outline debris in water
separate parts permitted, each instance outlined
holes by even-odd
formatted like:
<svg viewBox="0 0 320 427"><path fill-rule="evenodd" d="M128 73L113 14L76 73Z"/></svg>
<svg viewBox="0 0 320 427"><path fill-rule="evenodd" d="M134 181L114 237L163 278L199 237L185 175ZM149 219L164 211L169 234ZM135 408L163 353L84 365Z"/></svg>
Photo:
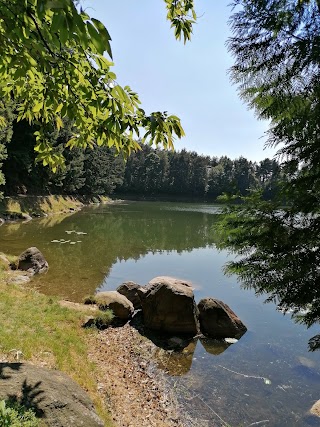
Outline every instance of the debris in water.
<svg viewBox="0 0 320 427"><path fill-rule="evenodd" d="M238 375L242 376L246 378L261 379L263 380L265 384L270 385L271 383L271 381L267 378L260 376L249 375L234 371L221 365L216 365L223 369L233 373L237 375Z"/></svg>
<svg viewBox="0 0 320 427"><path fill-rule="evenodd" d="M225 342L230 343L228 344L233 344L237 342L238 342L238 340L234 338L225 338Z"/></svg>

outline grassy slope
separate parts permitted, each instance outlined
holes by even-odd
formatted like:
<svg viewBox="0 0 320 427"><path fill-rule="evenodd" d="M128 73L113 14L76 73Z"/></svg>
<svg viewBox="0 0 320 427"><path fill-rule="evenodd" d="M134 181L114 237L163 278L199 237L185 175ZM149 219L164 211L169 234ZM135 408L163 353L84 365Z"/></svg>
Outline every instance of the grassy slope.
<svg viewBox="0 0 320 427"><path fill-rule="evenodd" d="M112 426L110 414L104 409L103 402L97 391L97 385L94 364L88 360L88 347L86 338L88 334L96 333L96 330L84 330L81 325L85 313L72 310L60 306L56 300L42 295L31 289L24 289L18 286L7 283L8 274L6 265L0 259L0 356L6 359L13 360L19 351L23 352L19 360L29 360L36 364L40 364L59 369L71 376L83 389L87 390L95 404L97 411L108 427Z"/></svg>

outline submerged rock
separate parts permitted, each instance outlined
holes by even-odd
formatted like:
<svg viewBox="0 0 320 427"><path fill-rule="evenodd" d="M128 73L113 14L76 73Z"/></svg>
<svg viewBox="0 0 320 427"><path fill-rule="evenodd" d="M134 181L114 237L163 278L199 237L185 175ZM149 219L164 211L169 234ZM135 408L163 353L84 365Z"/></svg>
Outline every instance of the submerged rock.
<svg viewBox="0 0 320 427"><path fill-rule="evenodd" d="M5 399L10 399L22 404L29 408L32 408L38 417L44 420L46 426L51 427L72 427L76 426L97 427L102 427L105 425L96 413L92 402L83 389L65 374L59 371L31 365L24 363L0 363L1 376L0 383L0 400Z"/></svg>
<svg viewBox="0 0 320 427"><path fill-rule="evenodd" d="M123 295L116 291L108 291L104 292L100 292L95 295L95 300L100 309L103 310L109 309L113 311L114 316L120 319L125 320L129 320L132 316L134 312L134 308L132 303Z"/></svg>
<svg viewBox="0 0 320 427"><path fill-rule="evenodd" d="M17 268L23 271L27 271L33 274L46 272L48 269L48 264L42 253L35 247L31 247L26 250L19 256Z"/></svg>
<svg viewBox="0 0 320 427"><path fill-rule="evenodd" d="M198 310L194 298L193 290L189 283L170 277L159 277L152 279L146 287L142 288L138 291L141 300L144 322L145 326L150 329L171 334L186 334L192 336L196 335L199 331Z"/></svg>
<svg viewBox="0 0 320 427"><path fill-rule="evenodd" d="M8 280L9 283L20 285L27 283L30 281L30 277L27 275L13 275L15 276L11 276Z"/></svg>
<svg viewBox="0 0 320 427"><path fill-rule="evenodd" d="M320 417L320 400L316 401L313 405L310 410L310 413L318 417Z"/></svg>
<svg viewBox="0 0 320 427"><path fill-rule="evenodd" d="M168 373L172 376L181 376L187 374L190 370L192 365L194 353L197 344L197 340L190 341L186 346L178 351L173 351L169 352L163 349L157 349L154 355L158 367Z"/></svg>
<svg viewBox="0 0 320 427"><path fill-rule="evenodd" d="M142 287L140 285L134 282L130 281L121 284L116 290L118 292L126 297L133 305L136 310L142 308L140 298L138 294L138 290Z"/></svg>
<svg viewBox="0 0 320 427"><path fill-rule="evenodd" d="M247 330L246 326L242 322L230 308L228 305L219 300L211 298L205 298L200 301L198 305L201 331L204 335L214 338L240 338Z"/></svg>

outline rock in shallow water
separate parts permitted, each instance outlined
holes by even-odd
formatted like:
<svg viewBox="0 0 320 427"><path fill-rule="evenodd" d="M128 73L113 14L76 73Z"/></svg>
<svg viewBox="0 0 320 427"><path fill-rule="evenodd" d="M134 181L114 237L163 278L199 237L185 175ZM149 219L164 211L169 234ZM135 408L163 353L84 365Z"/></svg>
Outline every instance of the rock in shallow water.
<svg viewBox="0 0 320 427"><path fill-rule="evenodd" d="M314 416L320 417L320 400L319 400L315 402L310 410L311 414L316 415Z"/></svg>
<svg viewBox="0 0 320 427"><path fill-rule="evenodd" d="M144 322L145 326L153 330L159 331L171 334L185 334L193 336L197 334L199 330L198 314L198 310L194 300L194 296L192 288L189 283L174 278L166 277L159 277L152 279L147 286L138 290L142 306Z"/></svg>
<svg viewBox="0 0 320 427"><path fill-rule="evenodd" d="M219 300L211 298L205 298L200 301L198 305L201 331L204 335L214 338L240 338L247 330L246 326L242 322L230 308L228 305Z"/></svg>
<svg viewBox="0 0 320 427"><path fill-rule="evenodd" d="M18 261L18 270L27 271L33 274L46 272L48 269L48 264L42 253L35 247L30 247L21 254L20 255Z"/></svg>

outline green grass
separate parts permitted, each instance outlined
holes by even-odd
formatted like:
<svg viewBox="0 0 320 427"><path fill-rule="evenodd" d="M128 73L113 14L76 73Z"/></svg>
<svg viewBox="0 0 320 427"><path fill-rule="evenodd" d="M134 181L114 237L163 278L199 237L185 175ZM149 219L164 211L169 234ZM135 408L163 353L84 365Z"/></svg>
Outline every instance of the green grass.
<svg viewBox="0 0 320 427"><path fill-rule="evenodd" d="M16 357L22 360L29 360L35 363L45 363L48 367L56 368L65 372L73 378L83 389L87 390L94 402L99 414L104 421L106 426L112 426L110 414L104 409L102 400L97 392L97 385L95 377L95 365L88 360L88 347L87 342L88 334L97 333L94 329L87 330L81 327L84 316L92 314L61 307L56 300L40 294L33 290L27 290L15 285L6 285L5 280L6 271L0 262L0 354L12 359Z"/></svg>

